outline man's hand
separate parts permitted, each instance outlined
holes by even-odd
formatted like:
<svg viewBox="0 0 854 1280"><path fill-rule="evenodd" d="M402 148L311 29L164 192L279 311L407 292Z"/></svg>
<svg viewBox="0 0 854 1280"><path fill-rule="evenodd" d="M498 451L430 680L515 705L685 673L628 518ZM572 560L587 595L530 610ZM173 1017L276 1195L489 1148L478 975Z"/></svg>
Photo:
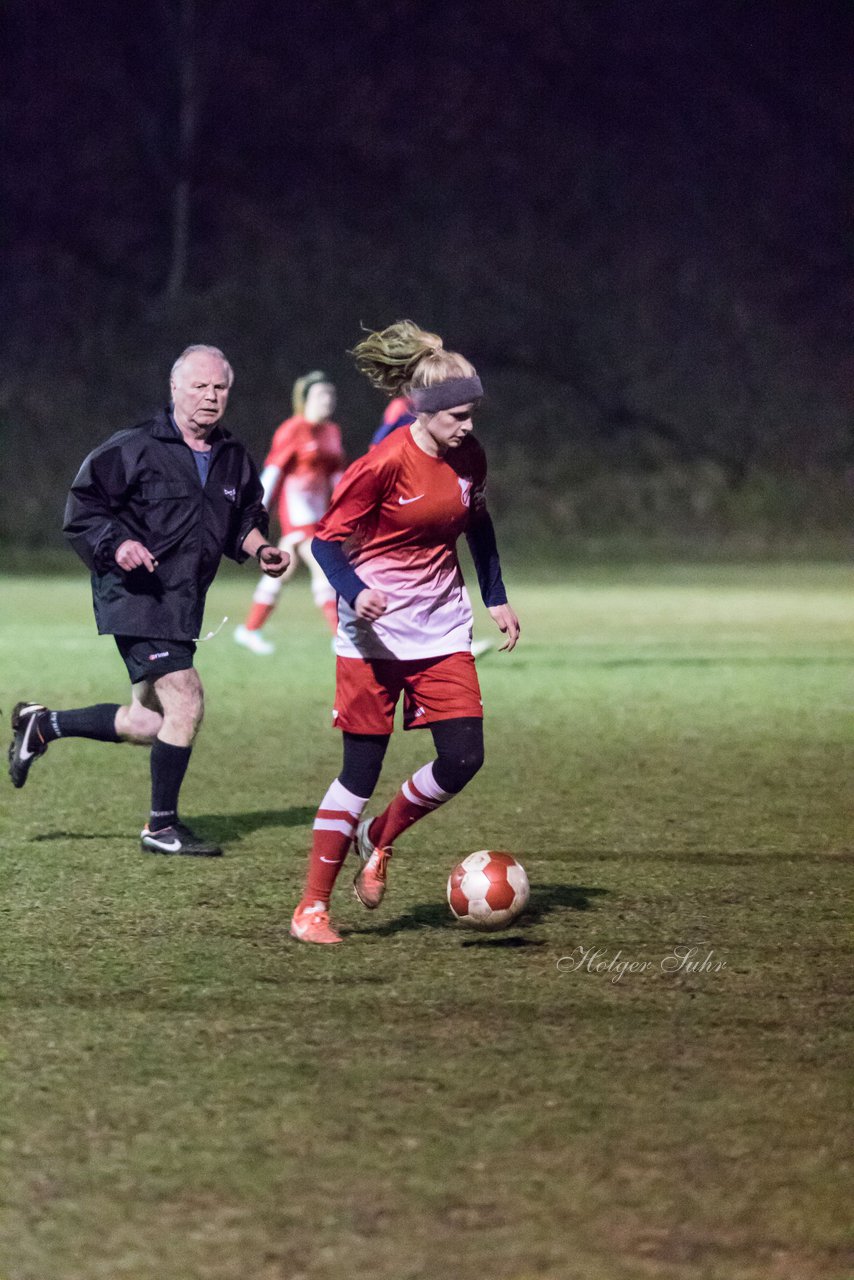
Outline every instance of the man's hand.
<svg viewBox="0 0 854 1280"><path fill-rule="evenodd" d="M358 594L353 605L356 616L364 620L375 621L387 610L387 597L382 591L375 589L365 589Z"/></svg>
<svg viewBox="0 0 854 1280"><path fill-rule="evenodd" d="M264 573L273 578L278 578L286 571L290 563L291 556L277 547L270 544L266 544L260 548L257 557Z"/></svg>
<svg viewBox="0 0 854 1280"><path fill-rule="evenodd" d="M490 607L489 611L502 633L506 634L507 638L504 644L500 647L499 652L512 650L515 646L520 635L521 629L519 621L513 609L507 604Z"/></svg>
<svg viewBox="0 0 854 1280"><path fill-rule="evenodd" d="M139 567L145 567L150 574L157 568L158 562L144 545L134 540L125 540L116 549L114 559L122 570L128 572Z"/></svg>

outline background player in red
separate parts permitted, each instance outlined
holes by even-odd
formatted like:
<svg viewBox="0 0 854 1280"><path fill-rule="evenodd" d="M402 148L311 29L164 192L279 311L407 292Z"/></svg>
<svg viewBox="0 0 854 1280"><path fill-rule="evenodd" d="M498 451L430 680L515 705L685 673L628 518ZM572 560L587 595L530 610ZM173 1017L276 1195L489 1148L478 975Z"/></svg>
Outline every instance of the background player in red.
<svg viewBox="0 0 854 1280"><path fill-rule="evenodd" d="M277 500L281 535L278 546L292 557L286 573L278 580L262 577L253 596L253 604L244 623L235 630L235 641L259 655L271 654L275 646L262 635L261 629L276 607L281 587L296 571L298 556L309 567L314 601L324 614L333 634L337 627L335 593L311 552L311 541L319 520L327 508L333 488L345 465L340 428L331 420L336 404L336 390L329 377L321 371L314 371L296 380L292 395L293 415L281 424L274 434L261 478L264 489L264 505L270 511Z"/></svg>
<svg viewBox="0 0 854 1280"><path fill-rule="evenodd" d="M334 722L343 732L344 766L322 801L315 820L306 886L291 923L291 935L305 942L334 943L342 940L329 923L328 903L335 880L354 841L361 862L353 888L364 906L375 909L383 898L393 842L414 823L460 792L483 764L482 700L471 651L472 613L456 552L457 538L466 533L484 601L506 640L503 649L513 649L520 632L518 618L507 602L492 523L485 504L486 463L483 450L472 434L472 415L482 395L481 383L468 359L443 349L442 340L405 320L364 338L353 351L358 367L377 386L394 394L408 394L416 421L392 433L347 470L318 529L312 549L340 597ZM405 729L430 727L437 756L408 778L387 808L372 821L361 817L377 783L401 694Z"/></svg>
<svg viewBox="0 0 854 1280"><path fill-rule="evenodd" d="M411 403L405 396L394 396L389 402L383 414L381 422L371 439L371 446L377 445L395 430L403 426L411 425L415 420L416 415L412 411Z"/></svg>

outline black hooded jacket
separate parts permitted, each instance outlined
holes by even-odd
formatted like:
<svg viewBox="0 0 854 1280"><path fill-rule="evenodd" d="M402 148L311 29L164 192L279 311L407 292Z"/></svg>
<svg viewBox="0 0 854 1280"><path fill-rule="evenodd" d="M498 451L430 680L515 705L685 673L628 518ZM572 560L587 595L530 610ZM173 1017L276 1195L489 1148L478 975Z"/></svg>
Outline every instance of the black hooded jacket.
<svg viewBox="0 0 854 1280"><path fill-rule="evenodd" d="M63 532L92 573L93 604L99 633L190 640L200 636L206 594L224 554L239 563L247 558L241 544L254 527L266 535L268 524L258 472L242 443L217 426L208 439L212 446L207 480L203 488L192 453L164 409L151 420L112 436L88 455L73 483L66 506ZM142 567L124 573L115 562L115 549L128 538L144 544L159 563L153 573Z"/></svg>

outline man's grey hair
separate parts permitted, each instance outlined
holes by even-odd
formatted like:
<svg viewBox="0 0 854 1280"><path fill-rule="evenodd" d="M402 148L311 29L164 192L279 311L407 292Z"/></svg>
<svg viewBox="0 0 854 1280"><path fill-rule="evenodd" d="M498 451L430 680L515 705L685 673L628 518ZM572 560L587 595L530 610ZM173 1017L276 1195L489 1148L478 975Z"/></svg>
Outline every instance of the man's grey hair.
<svg viewBox="0 0 854 1280"><path fill-rule="evenodd" d="M194 344L185 348L175 361L170 372L170 383L174 380L178 371L186 359L192 354L202 352L222 360L226 369L229 390L234 383L234 374L231 364L219 348L205 344Z"/></svg>

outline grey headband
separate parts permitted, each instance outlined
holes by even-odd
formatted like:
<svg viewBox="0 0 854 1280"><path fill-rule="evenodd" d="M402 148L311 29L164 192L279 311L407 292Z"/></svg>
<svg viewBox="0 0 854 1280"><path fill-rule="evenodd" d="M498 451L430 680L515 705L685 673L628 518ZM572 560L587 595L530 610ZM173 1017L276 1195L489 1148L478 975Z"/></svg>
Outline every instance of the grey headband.
<svg viewBox="0 0 854 1280"><path fill-rule="evenodd" d="M469 403L481 398L484 394L480 378L476 376L455 378L431 386L411 388L408 397L416 413L432 413Z"/></svg>

